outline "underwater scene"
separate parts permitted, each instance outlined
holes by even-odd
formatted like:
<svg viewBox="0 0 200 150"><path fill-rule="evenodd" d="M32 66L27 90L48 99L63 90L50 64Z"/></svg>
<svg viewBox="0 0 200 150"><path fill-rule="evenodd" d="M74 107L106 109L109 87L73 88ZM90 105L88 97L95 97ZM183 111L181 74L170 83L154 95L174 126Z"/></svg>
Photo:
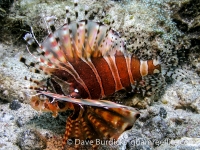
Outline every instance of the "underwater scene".
<svg viewBox="0 0 200 150"><path fill-rule="evenodd" d="M195 150L200 149L200 0L194 0L70 0L0 0L0 150L140 150Z"/></svg>

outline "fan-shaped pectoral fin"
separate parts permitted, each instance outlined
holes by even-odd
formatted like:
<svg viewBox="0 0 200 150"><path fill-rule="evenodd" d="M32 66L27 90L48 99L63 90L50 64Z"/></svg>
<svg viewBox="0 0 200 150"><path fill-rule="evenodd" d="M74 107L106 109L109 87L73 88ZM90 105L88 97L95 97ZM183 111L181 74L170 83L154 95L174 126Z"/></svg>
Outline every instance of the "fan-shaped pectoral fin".
<svg viewBox="0 0 200 150"><path fill-rule="evenodd" d="M125 131L131 128L136 120L140 115L138 111L134 108L114 103L109 101L103 100L79 99L72 98L68 96L64 96L57 94L46 92L40 92L43 97L36 95L31 98L31 104L33 108L37 110L44 111L52 112L55 117L58 112L65 111L68 109L74 110L73 114L68 117L66 125L66 130L65 135L63 141L63 145L64 149L68 149L70 147L76 148L85 147L96 149L99 146L101 141L107 140L107 144L111 140L117 141L118 137Z"/></svg>
<svg viewBox="0 0 200 150"><path fill-rule="evenodd" d="M67 149L74 148L78 149L82 148L91 149L95 149L102 145L101 144L102 142L107 143L107 146L116 146L111 144L117 144L117 140L120 135L125 131L131 128L133 125L135 121L139 116L139 112L135 109L129 110L126 108L105 108L99 107L83 106L75 104L74 106L75 110L73 114L67 119L65 137L64 135L63 144L63 149Z"/></svg>

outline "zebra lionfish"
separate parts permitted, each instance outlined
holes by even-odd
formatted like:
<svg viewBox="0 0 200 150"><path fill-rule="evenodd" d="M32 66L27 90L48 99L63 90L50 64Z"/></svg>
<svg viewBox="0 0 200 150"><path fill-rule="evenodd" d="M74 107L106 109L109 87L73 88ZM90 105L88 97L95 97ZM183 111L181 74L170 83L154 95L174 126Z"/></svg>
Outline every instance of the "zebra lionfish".
<svg viewBox="0 0 200 150"><path fill-rule="evenodd" d="M63 141L63 147L65 147L66 141L69 139L92 140L99 139L116 139L126 130L130 129L135 121L139 116L139 112L134 108L115 103L104 99L105 98L122 89L133 92L135 84L141 81L144 76L160 72L161 68L159 61L154 59L145 61L138 58L126 50L125 43L118 33L109 26L102 23L86 19L78 21L71 21L69 14L69 10L66 10L67 16L66 23L57 30L54 25L55 17L48 17L46 21L51 30L46 39L40 44L36 39L33 32L26 34L24 38L27 42L29 46L36 48L38 52L38 60L41 64L33 63L27 64L25 58L21 57L20 61L29 66L35 68L35 72L38 73L43 72L49 76L46 82L29 79L38 85L30 88L36 90L37 94L31 97L31 104L34 109L42 111L49 111L53 113L53 116L57 116L58 112L62 112L70 109L74 111L67 119L65 135ZM76 19L78 16L78 12L76 12ZM77 7L77 3L75 1L75 7ZM96 147L94 143L93 148ZM88 13L86 10L85 15ZM28 46L27 48L30 53Z"/></svg>

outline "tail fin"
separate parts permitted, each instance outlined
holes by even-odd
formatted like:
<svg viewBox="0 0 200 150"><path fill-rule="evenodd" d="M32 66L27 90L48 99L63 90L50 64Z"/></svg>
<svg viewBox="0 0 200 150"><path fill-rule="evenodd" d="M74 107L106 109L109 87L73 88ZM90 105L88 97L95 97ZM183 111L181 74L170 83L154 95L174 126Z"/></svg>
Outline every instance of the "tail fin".
<svg viewBox="0 0 200 150"><path fill-rule="evenodd" d="M75 104L74 105L75 110L74 112L67 120L66 126L66 130L65 135L63 141L63 148L65 149L76 148L76 149L85 148L94 149L101 145L101 142L107 143L107 146L109 146L109 141L117 141L118 137L126 130L130 129L133 125L135 121L139 116L139 112L135 110L130 111L126 108L103 108L99 107L83 106Z"/></svg>

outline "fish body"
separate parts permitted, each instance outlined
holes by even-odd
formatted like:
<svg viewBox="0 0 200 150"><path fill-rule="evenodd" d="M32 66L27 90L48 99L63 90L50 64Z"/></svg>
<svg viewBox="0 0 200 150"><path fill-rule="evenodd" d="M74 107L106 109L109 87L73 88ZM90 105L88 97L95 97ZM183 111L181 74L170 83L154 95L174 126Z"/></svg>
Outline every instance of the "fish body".
<svg viewBox="0 0 200 150"><path fill-rule="evenodd" d="M125 42L124 41L117 32L110 27L99 22L92 21L87 19L79 21L71 21L68 17L68 22L58 29L56 30L52 22L53 18L49 18L49 25L52 31L41 44L38 43L33 34L27 33L24 38L30 46L33 45L37 45L38 54L37 58L40 63L39 65L32 63L31 66L36 68L36 72L43 72L49 76L44 85L42 81L33 81L38 85L32 89L36 89L37 94L31 98L31 104L33 108L37 110L53 112L53 116L57 116L57 113L70 109L74 112L67 118L66 130L63 142L63 147L66 147L66 142L68 139L91 140L95 141L95 139L117 139L123 131L130 129L135 121L139 116L139 112L133 108L105 100L103 100L119 90L126 90L130 92L135 91L132 87L142 80L144 76L151 75L155 73L160 73L161 67L158 60L141 60L126 50ZM22 56L21 61L25 63L25 60ZM96 148L95 144L91 147ZM72 145L77 148L77 145Z"/></svg>

